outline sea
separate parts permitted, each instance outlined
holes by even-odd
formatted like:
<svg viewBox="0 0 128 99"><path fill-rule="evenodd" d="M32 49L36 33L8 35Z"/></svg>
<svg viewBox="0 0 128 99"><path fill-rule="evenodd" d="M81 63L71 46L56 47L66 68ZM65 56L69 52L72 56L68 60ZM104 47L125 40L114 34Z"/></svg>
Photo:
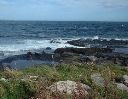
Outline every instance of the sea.
<svg viewBox="0 0 128 99"><path fill-rule="evenodd" d="M50 48L54 50L58 48L71 47L76 47L78 46L74 46L67 43L67 41L81 39L81 38L88 39L98 39L100 38L107 39L128 40L128 22L101 22L83 21L0 21L0 60L10 56L22 54L29 52L27 51L38 52L45 50L43 49Z"/></svg>

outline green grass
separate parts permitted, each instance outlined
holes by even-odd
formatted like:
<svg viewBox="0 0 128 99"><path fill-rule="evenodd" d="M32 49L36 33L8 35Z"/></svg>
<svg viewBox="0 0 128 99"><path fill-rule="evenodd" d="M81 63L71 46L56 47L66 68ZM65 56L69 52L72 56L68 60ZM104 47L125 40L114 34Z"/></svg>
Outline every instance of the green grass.
<svg viewBox="0 0 128 99"><path fill-rule="evenodd" d="M55 98L46 98L47 97L46 92L47 94L47 87L54 83L55 82L59 81L70 80L83 83L90 86L92 89L91 95L90 98L93 99L127 99L128 95L128 93L127 92L123 92L117 89L115 85L113 83L113 79L116 77L120 77L124 75L128 75L128 69L125 69L125 68L113 65L100 66L94 65L84 65L86 64L78 65L71 65L63 64L59 65L55 66L57 67L39 66L28 68L25 69L20 71L10 70L2 72L0 72L0 77L2 77L8 79L8 81L4 82L5 81L0 81L0 99L29 99L33 97L36 98L38 97L40 99L56 99L56 96L59 97L58 95L52 95L50 96ZM104 78L106 83L105 87L98 86L94 84L91 80L91 74L93 74L94 73L100 73L103 77ZM29 76L38 76L37 80L29 79ZM61 96L62 99L68 99L63 97ZM24 81L20 80L22 79L26 79ZM79 97L81 99L85 99L87 98L83 98ZM71 99L75 99L73 98L68 98ZM40 97L44 97L44 98L40 98Z"/></svg>

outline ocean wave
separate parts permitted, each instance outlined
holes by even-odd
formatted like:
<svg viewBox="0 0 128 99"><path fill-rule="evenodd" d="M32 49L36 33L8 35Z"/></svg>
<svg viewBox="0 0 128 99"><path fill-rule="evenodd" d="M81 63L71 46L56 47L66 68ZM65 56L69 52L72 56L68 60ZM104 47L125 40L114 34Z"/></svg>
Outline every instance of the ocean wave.
<svg viewBox="0 0 128 99"><path fill-rule="evenodd" d="M128 38L116 38L118 37L113 38L109 38L105 37L107 38L98 36L94 36L92 37L81 37L80 39L88 40L86 39L95 40L108 40L106 41L115 40L119 40L122 41L120 40L124 41L128 41Z"/></svg>
<svg viewBox="0 0 128 99"><path fill-rule="evenodd" d="M1 53L0 55L1 57L4 56L2 57L9 56L23 54L28 52L29 51L34 52L38 51L42 51L48 47L49 47L53 50L54 50L58 48L71 47L76 47L67 43L67 40L61 39L54 39L54 42L55 43L51 43L51 42L53 39L49 40L32 40L28 39L30 40L22 40L20 41L16 40L14 44L14 42L12 43L10 43L10 40L8 41L5 42L7 43L3 42L5 43L0 46L0 53ZM58 42L60 43L57 43Z"/></svg>
<svg viewBox="0 0 128 99"><path fill-rule="evenodd" d="M44 49L48 47L52 48L53 50L58 48L71 47L77 47L72 45L71 45L66 42L69 41L81 39L86 40L86 39L97 40L128 40L128 39L114 38L115 39L111 38L102 38L98 36L93 36L95 37L84 37L78 38L80 37L74 38L76 37L72 38L64 38L48 39L42 39L44 40L40 39L41 40L33 39L29 39L21 40L23 39L15 40L11 40L13 41L9 40L3 41L1 42L0 51L1 52L17 52L15 51L19 52L18 51L22 52L31 50ZM3 42L3 45L2 43Z"/></svg>
<svg viewBox="0 0 128 99"><path fill-rule="evenodd" d="M2 40L1 38L0 43L0 60L1 58L1 57L5 57L15 55L23 54L29 52L27 51L36 52L42 51L48 47L49 47L53 50L57 49L58 48L73 47L77 47L78 49L78 47L79 46L75 46L68 43L66 42L69 41L81 39L88 40L86 39L97 40L114 40L112 39L117 40L128 40L128 39L114 38L106 38L100 37L96 35L97 36L89 37L80 37L64 38L55 38L51 39L53 38L49 39L14 39ZM88 48L91 47L90 44L86 44L86 46L83 46ZM80 48L81 48L83 47L79 47Z"/></svg>

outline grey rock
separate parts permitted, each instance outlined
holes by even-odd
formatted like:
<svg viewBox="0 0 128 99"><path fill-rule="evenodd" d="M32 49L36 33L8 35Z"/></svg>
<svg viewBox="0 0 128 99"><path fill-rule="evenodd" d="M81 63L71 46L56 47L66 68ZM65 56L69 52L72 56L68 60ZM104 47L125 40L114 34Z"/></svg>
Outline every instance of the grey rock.
<svg viewBox="0 0 128 99"><path fill-rule="evenodd" d="M128 91L128 87L122 83L116 83L118 89L119 89L123 91Z"/></svg>
<svg viewBox="0 0 128 99"><path fill-rule="evenodd" d="M91 89L89 86L81 83L79 83L72 81L66 80L68 81L60 81L55 83L49 87L47 88L52 92L66 93L69 95L71 95L75 93L76 94L81 94L79 93L81 89L83 91L85 95L88 95L88 93Z"/></svg>
<svg viewBox="0 0 128 99"><path fill-rule="evenodd" d="M97 59L97 57L93 56L88 56L89 59L93 62L95 62Z"/></svg>
<svg viewBox="0 0 128 99"><path fill-rule="evenodd" d="M92 82L96 83L95 84L103 87L105 82L104 78L100 75L102 74L96 73L91 75Z"/></svg>
<svg viewBox="0 0 128 99"><path fill-rule="evenodd" d="M123 75L124 83L127 87L128 85L128 75Z"/></svg>
<svg viewBox="0 0 128 99"><path fill-rule="evenodd" d="M128 80L128 75L123 75L124 80Z"/></svg>

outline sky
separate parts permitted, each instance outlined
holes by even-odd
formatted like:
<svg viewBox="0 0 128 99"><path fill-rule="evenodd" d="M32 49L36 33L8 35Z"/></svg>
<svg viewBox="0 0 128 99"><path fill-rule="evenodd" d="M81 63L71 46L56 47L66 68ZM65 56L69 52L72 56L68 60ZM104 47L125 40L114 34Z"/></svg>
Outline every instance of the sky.
<svg viewBox="0 0 128 99"><path fill-rule="evenodd" d="M38 20L55 21L128 21L128 0L0 0L0 20Z"/></svg>

